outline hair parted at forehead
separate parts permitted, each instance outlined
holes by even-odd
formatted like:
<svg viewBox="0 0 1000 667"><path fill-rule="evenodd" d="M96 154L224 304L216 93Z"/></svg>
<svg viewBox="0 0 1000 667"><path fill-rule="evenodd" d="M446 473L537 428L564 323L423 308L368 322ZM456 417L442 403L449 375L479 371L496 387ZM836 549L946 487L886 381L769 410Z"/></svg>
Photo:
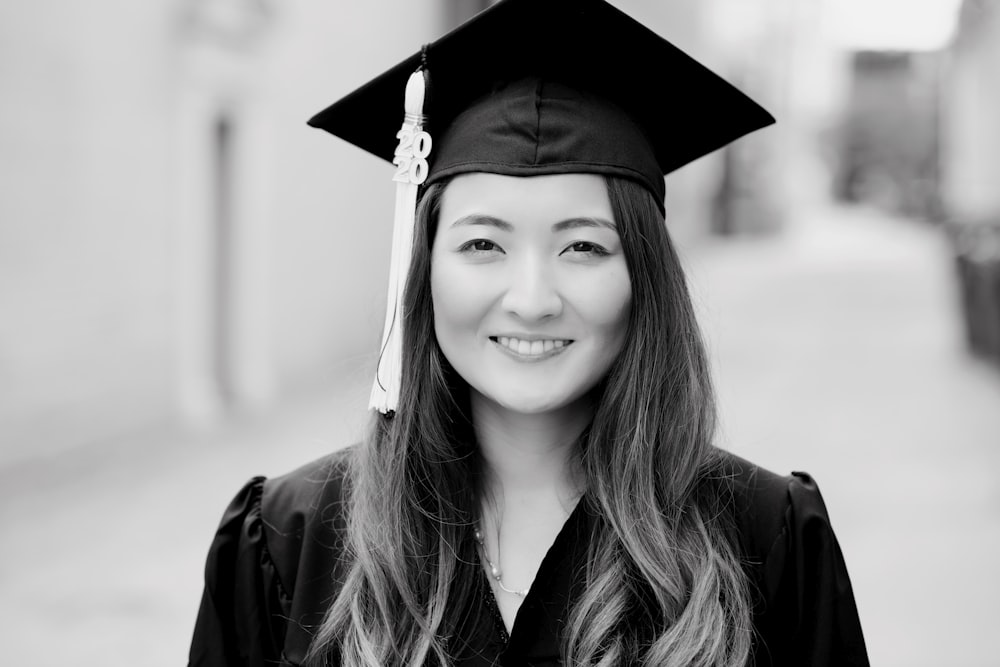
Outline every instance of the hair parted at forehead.
<svg viewBox="0 0 1000 667"><path fill-rule="evenodd" d="M671 240L662 214L654 196L647 188L631 179L609 176L604 178L632 285L632 304L625 350L633 349L642 354L659 354L656 350L685 343L696 347L701 355L701 340L682 265ZM433 304L430 288L431 257L441 201L450 179L445 179L424 188L418 208L417 227L414 234L413 257L405 295L406 334L405 347L409 350L425 349L426 339L434 340ZM404 376L413 368L423 366L425 361L408 354L404 366ZM451 370L435 344L433 353L441 358L438 364L446 370ZM459 378L450 378L451 384L464 382Z"/></svg>

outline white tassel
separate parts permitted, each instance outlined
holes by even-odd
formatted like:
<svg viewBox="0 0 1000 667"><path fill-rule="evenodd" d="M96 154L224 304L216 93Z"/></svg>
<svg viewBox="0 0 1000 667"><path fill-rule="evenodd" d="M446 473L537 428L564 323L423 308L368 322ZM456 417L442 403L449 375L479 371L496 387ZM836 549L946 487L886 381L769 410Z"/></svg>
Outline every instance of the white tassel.
<svg viewBox="0 0 1000 667"><path fill-rule="evenodd" d="M418 187L427 178L431 138L423 129L424 117L425 77L422 69L412 73L406 85L404 106L405 112L403 124L396 136L399 140L394 159L395 167L396 195L392 246L385 321L380 355L368 406L384 414L395 412L399 402L402 368L402 341L403 297L411 260L413 234Z"/></svg>

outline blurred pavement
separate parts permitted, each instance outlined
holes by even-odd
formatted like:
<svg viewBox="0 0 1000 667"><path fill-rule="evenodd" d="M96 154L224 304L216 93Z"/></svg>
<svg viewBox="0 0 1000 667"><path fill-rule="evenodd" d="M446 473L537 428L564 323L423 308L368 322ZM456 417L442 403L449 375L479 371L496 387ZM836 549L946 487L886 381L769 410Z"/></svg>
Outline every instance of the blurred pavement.
<svg viewBox="0 0 1000 667"><path fill-rule="evenodd" d="M770 239L700 240L684 251L716 367L723 414L723 442L734 451L776 471L808 470L821 485L851 571L873 665L910 667L999 665L991 639L1000 611L1000 370L965 354L948 246L935 228L862 210L823 209L799 220L791 233ZM4 665L183 665L200 594L202 562L216 523L229 499L252 474L279 474L359 437L369 380L361 362L344 370L342 386L321 395L305 397L267 415L248 415L225 427L136 438L89 446L52 458L0 469L0 533L4 538L0 570L0 622Z"/></svg>

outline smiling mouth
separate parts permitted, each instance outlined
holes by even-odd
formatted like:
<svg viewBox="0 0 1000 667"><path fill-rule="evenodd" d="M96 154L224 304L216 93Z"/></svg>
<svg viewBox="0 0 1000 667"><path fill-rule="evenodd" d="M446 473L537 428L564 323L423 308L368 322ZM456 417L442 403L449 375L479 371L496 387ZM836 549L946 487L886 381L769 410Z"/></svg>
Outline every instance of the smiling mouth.
<svg viewBox="0 0 1000 667"><path fill-rule="evenodd" d="M541 357L553 352L560 351L571 344L573 340L563 339L550 339L530 341L506 336L491 336L490 339L509 352L525 357Z"/></svg>

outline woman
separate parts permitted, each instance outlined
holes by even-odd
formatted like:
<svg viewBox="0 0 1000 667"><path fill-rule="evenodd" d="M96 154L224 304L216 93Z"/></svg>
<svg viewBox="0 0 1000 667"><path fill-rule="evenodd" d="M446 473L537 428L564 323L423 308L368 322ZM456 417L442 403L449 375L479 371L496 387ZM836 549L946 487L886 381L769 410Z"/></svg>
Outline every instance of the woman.
<svg viewBox="0 0 1000 667"><path fill-rule="evenodd" d="M380 410L364 443L278 479L253 479L229 506L209 556L204 597L191 653L191 664L466 665L867 665L867 659L849 580L818 489L804 473L782 478L712 447L714 406L709 370L680 265L664 227L663 174L771 120L761 108L646 29L599 0L506 0L317 116L310 122L397 163L402 173L396 221L404 220L418 181L422 183L409 268L405 291L390 306L385 351L400 337L399 385L381 372L374 396ZM429 70L432 142L411 107L397 149L387 156L379 107L420 64L417 86ZM635 61L661 63L667 85L635 78ZM519 36L517 54L489 46L508 42Z"/></svg>

